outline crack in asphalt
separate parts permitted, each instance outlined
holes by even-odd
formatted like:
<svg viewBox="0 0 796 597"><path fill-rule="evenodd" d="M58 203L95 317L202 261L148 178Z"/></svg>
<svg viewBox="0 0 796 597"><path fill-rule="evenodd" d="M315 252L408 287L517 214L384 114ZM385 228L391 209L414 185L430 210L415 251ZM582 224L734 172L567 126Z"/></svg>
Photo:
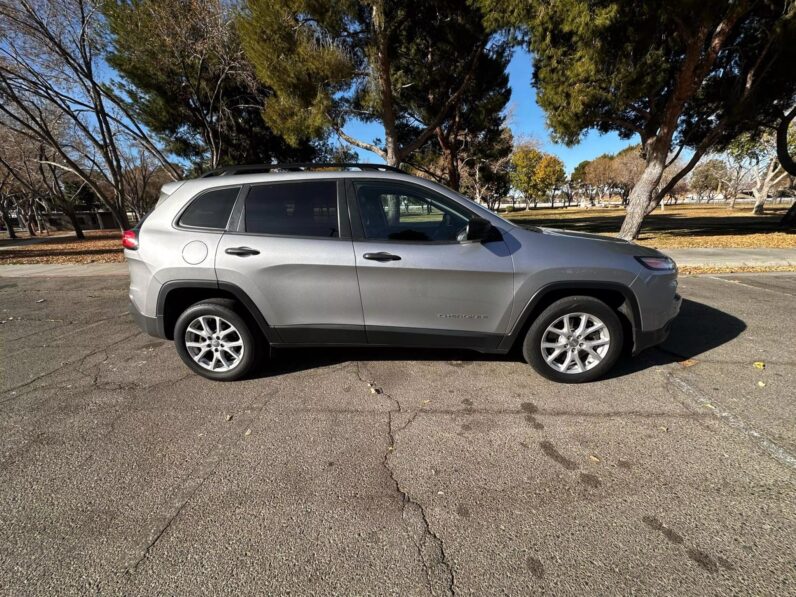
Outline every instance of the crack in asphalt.
<svg viewBox="0 0 796 597"><path fill-rule="evenodd" d="M78 320L55 319L47 318L42 319L36 318L26 318L18 316L14 316L13 320L5 320L4 323L29 322L37 322L42 323L46 322L61 323L60 325L49 328L44 331L51 332L69 327L82 323ZM106 322L119 319L119 318L127 315L127 313L122 313L96 320L82 327L71 330L67 333L58 335L51 338L50 343L51 344L67 336L74 335ZM11 339L16 342L41 334L43 330L37 330L28 334Z"/></svg>
<svg viewBox="0 0 796 597"><path fill-rule="evenodd" d="M413 498L401 486L390 464L390 456L395 454L396 435L407 428L416 418L420 411L415 411L406 423L398 429L394 428L393 417L404 412L399 400L376 386L378 395L390 401L392 406L387 413L386 429L387 433L387 444L382 463L402 503L402 521L417 551L424 570L429 591L433 595L442 595L451 596L456 595L455 578L452 568L447 559L443 542L439 536L432 531L424 508L417 500ZM356 373L361 382L371 384L362 375L360 363L356 362Z"/></svg>
<svg viewBox="0 0 796 597"><path fill-rule="evenodd" d="M78 363L77 368L82 367L83 363L90 357L100 353L105 352L110 348L143 333L139 330L134 333L126 336L89 353L78 359L71 360L63 363L56 368L48 372L43 373L21 384L3 390L0 395L6 395L11 394L0 401L0 405L20 397L23 395L17 395L17 391L21 389L29 386L40 380L61 372L66 368L74 365Z"/></svg>
<svg viewBox="0 0 796 597"><path fill-rule="evenodd" d="M270 399L278 393L276 389L268 393L255 397L243 410L243 416L232 416L233 425L216 447L196 466L177 490L169 503L165 513L155 518L136 543L134 548L127 553L121 567L121 571L127 574L133 574L170 527L197 492L213 474L229 452L233 444L246 437L244 431L252 427L261 414Z"/></svg>

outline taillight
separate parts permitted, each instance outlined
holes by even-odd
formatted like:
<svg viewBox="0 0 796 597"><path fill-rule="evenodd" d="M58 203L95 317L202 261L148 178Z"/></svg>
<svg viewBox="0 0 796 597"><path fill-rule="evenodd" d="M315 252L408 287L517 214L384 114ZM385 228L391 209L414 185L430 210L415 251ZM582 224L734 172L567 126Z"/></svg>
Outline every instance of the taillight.
<svg viewBox="0 0 796 597"><path fill-rule="evenodd" d="M122 238L122 244L125 249L133 250L137 250L139 245L138 240L138 235L136 230L124 230Z"/></svg>

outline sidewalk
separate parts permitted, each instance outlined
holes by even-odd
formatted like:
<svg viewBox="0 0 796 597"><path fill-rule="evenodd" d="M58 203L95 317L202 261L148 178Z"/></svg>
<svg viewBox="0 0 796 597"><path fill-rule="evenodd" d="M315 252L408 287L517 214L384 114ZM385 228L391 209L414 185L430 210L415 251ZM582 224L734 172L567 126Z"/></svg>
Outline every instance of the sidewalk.
<svg viewBox="0 0 796 597"><path fill-rule="evenodd" d="M662 251L671 257L680 266L697 267L784 266L793 266L796 271L796 249L675 249L667 250ZM0 265L0 277L64 277L87 276L126 276L128 272L127 263L111 263L107 264L78 264L56 265L39 264L27 265Z"/></svg>
<svg viewBox="0 0 796 597"><path fill-rule="evenodd" d="M792 266L796 267L796 249L734 249L712 248L698 248L694 249L662 249L661 251L672 258L679 266L724 267L757 266Z"/></svg>
<svg viewBox="0 0 796 597"><path fill-rule="evenodd" d="M127 263L96 263L94 264L41 264L19 265L0 265L0 277L69 277L92 276L107 276L128 275Z"/></svg>

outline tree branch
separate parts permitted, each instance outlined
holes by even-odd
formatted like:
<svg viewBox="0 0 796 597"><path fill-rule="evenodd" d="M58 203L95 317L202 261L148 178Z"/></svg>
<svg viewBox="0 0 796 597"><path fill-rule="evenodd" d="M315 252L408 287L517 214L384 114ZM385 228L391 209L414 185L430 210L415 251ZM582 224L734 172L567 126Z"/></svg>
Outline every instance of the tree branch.
<svg viewBox="0 0 796 597"><path fill-rule="evenodd" d="M345 133L339 125L334 125L333 123L332 127L336 134L348 143L361 149L373 152L381 157L381 158L386 159L388 155L382 149L375 145L354 138Z"/></svg>

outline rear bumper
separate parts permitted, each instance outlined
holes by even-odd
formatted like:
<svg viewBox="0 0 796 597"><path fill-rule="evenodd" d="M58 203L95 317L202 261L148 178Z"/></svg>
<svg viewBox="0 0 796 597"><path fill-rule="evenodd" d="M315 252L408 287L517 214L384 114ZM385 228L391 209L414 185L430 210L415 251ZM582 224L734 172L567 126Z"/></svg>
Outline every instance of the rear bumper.
<svg viewBox="0 0 796 597"><path fill-rule="evenodd" d="M670 318L664 326L658 329L645 331L640 329L635 331L633 353L634 355L646 349L660 344L666 340L670 332L673 322L680 310L682 302L682 298L679 294L675 294L675 299L672 308Z"/></svg>
<svg viewBox="0 0 796 597"><path fill-rule="evenodd" d="M165 338L163 331L158 318L146 316L139 311L132 301L130 300L128 308L133 319L140 329L146 333L154 337Z"/></svg>

